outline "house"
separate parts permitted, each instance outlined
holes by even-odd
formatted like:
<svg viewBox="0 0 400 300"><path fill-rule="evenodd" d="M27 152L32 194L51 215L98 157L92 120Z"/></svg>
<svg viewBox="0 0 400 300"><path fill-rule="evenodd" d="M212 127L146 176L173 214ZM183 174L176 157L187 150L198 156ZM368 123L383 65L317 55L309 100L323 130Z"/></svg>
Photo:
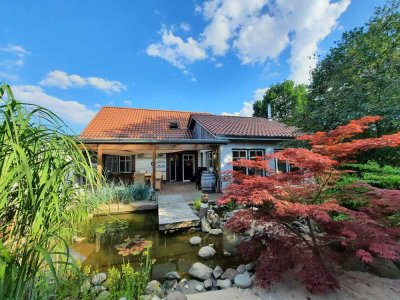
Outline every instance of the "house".
<svg viewBox="0 0 400 300"><path fill-rule="evenodd" d="M209 170L217 173L233 169L230 162L242 158L249 159L279 150L279 142L294 138L296 134L296 128L284 125L269 118L258 118L215 115L204 113L165 110L107 107L103 107L96 115L80 135L80 140L92 151L97 155L97 168L109 178L116 178L125 182L132 182L134 172L148 173L154 184L156 174L161 174L164 182L189 181L193 176L197 167L205 167ZM287 171L289 167L285 162L270 162L272 170ZM252 174L256 171L251 169L242 169L248 174ZM219 190L223 189L223 183L217 180Z"/></svg>

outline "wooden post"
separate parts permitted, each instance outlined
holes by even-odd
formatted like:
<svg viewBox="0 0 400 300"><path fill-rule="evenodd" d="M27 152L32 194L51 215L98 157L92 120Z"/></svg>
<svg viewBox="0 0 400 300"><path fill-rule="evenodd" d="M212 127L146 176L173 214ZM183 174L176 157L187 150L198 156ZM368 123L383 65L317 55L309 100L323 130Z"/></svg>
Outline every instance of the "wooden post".
<svg viewBox="0 0 400 300"><path fill-rule="evenodd" d="M155 182L156 178L156 150L155 146L153 146L152 165L152 187L155 192L156 184Z"/></svg>
<svg viewBox="0 0 400 300"><path fill-rule="evenodd" d="M214 168L216 179L216 192L221 192L221 183L222 185L220 178L220 174L219 174L221 170L220 161L220 148L221 147L217 146L214 151L216 152L216 157L214 163Z"/></svg>
<svg viewBox="0 0 400 300"><path fill-rule="evenodd" d="M100 174L104 173L103 172L103 158L102 160L103 152L102 145L98 145L97 152L97 169Z"/></svg>

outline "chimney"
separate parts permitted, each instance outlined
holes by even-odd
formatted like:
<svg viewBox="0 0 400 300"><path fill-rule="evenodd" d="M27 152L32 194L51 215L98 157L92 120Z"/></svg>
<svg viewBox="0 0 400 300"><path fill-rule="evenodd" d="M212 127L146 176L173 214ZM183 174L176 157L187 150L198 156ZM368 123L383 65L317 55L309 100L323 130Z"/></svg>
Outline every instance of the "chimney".
<svg viewBox="0 0 400 300"><path fill-rule="evenodd" d="M270 121L272 121L272 114L271 103L268 103L267 106L267 119Z"/></svg>

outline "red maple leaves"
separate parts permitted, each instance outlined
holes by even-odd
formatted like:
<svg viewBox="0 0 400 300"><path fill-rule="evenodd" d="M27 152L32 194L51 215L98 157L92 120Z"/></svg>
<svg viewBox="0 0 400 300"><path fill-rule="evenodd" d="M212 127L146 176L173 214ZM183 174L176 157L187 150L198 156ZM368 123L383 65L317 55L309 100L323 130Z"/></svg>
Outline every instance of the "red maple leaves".
<svg viewBox="0 0 400 300"><path fill-rule="evenodd" d="M334 261L340 262L352 253L366 263L370 263L376 257L392 260L400 260L400 247L396 240L400 235L398 228L392 228L386 217L400 210L400 191L382 190L363 184L349 188L350 192L338 192L335 188L335 183L344 171L337 169L342 163L353 160L356 154L370 149L400 146L400 133L374 138L362 138L363 132L373 123L381 120L381 117L369 116L358 120L354 120L329 132L318 132L312 135L305 135L297 139L309 141L311 149L290 148L252 160L239 160L232 164L236 166L262 170L269 176L255 176L245 175L239 172L229 172L230 182L218 204L225 204L231 201L251 207L258 206L258 211L246 210L237 213L226 223L226 227L235 232L249 234L253 238L240 248L247 257L259 256L256 272L256 281L264 286L281 280L281 274L285 271L291 269L310 291L316 293L338 288L339 284L330 265ZM353 198L351 190L363 188L365 192L361 195L363 206L352 209L343 204L343 199ZM270 159L288 162L292 167L292 171L287 173L276 173L268 167ZM303 222L302 229L298 227L299 220ZM332 251L339 246L340 252Z"/></svg>

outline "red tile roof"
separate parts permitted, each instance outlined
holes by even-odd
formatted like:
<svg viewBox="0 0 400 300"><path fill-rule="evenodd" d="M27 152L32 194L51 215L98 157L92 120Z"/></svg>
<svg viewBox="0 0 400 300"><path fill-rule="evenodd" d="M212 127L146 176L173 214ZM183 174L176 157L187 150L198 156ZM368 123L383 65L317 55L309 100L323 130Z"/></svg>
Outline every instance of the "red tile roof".
<svg viewBox="0 0 400 300"><path fill-rule="evenodd" d="M254 117L225 116L219 115L195 115L191 117L197 121L214 135L245 137L282 137L286 138L295 137L297 134L297 128L292 126L288 126L280 122L267 120L266 118Z"/></svg>
<svg viewBox="0 0 400 300"><path fill-rule="evenodd" d="M103 107L96 115L79 136L83 139L106 139L119 138L142 139L158 139L162 140L169 139L191 139L192 135L187 127L188 121L191 115L196 113L190 112L163 110L127 108L111 107ZM179 129L172 129L168 126L170 122L179 122Z"/></svg>

